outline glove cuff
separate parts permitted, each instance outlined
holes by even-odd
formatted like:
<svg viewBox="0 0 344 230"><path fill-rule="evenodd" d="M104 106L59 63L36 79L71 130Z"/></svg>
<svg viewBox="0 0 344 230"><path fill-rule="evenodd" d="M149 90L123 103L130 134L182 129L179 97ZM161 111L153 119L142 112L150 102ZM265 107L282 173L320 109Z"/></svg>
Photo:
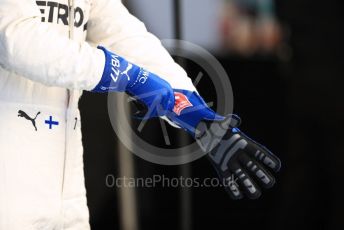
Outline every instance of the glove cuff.
<svg viewBox="0 0 344 230"><path fill-rule="evenodd" d="M98 46L98 49L103 50L105 57L105 65L103 73L100 81L97 85L91 92L124 92L129 87L133 85L141 75L145 74L144 70L138 66L135 65L129 62L125 59L111 52L102 46Z"/></svg>

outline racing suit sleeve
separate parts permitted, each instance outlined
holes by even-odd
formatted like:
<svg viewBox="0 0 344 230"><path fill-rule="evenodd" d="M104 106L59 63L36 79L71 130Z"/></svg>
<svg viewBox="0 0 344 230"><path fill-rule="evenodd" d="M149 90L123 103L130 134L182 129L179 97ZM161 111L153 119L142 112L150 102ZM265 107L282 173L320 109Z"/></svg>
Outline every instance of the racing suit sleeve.
<svg viewBox="0 0 344 230"><path fill-rule="evenodd" d="M5 69L34 81L50 86L55 86L72 89L76 89L91 90L97 85L102 75L105 63L105 58L102 51L93 47L86 42L79 42L70 40L67 36L63 36L47 24L41 22L41 14L35 2L31 0L0 0L0 66Z"/></svg>
<svg viewBox="0 0 344 230"><path fill-rule="evenodd" d="M186 73L172 58L162 45L159 39L147 31L146 27L142 22L132 15L127 10L120 0L93 0L91 8L90 19L88 23L88 30L87 41L95 45L101 45L132 62L156 74L170 84L173 89L183 89L191 91L197 91Z"/></svg>

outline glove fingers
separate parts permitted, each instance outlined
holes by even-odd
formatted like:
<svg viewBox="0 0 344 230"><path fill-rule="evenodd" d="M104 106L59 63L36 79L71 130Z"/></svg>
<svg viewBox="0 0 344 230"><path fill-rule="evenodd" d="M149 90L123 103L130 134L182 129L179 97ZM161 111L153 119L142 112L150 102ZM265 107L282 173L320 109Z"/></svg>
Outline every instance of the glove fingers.
<svg viewBox="0 0 344 230"><path fill-rule="evenodd" d="M275 183L275 178L266 170L264 168L260 163L245 154L241 154L239 157L239 159L241 163L251 174L252 175L253 174L254 176L264 188L271 188Z"/></svg>
<svg viewBox="0 0 344 230"><path fill-rule="evenodd" d="M230 195L232 199L237 200L242 199L243 197L243 195L239 188L239 184L238 186L237 181L238 180L234 175L229 172L229 170L225 171L221 171L218 166L213 160L212 158L208 156L209 161L210 161L218 175L224 187L226 192Z"/></svg>
<svg viewBox="0 0 344 230"><path fill-rule="evenodd" d="M242 168L238 162L233 162L230 164L230 168L231 170L235 175L238 179L238 184L239 182L240 187L244 192L250 199L256 199L260 197L261 193L260 189L257 186L246 171L246 170Z"/></svg>
<svg viewBox="0 0 344 230"><path fill-rule="evenodd" d="M237 200L242 199L243 197L243 195L239 188L239 186L237 183L238 178L237 178L232 174L230 174L230 175L223 179L224 187L226 191L231 197L232 199Z"/></svg>
<svg viewBox="0 0 344 230"><path fill-rule="evenodd" d="M276 172L277 172L280 170L281 166L281 162L278 157L277 157L267 149L251 140L249 145L247 147L247 152L252 156L259 162L260 162L270 168Z"/></svg>

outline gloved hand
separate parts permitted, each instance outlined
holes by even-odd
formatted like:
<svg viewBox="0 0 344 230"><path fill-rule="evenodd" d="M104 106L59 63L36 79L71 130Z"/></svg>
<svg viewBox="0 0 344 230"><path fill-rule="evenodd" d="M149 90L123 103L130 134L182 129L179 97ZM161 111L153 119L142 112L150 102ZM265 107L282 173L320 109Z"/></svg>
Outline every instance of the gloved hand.
<svg viewBox="0 0 344 230"><path fill-rule="evenodd" d="M173 89L169 84L158 76L143 69L127 61L123 58L107 50L103 47L98 47L104 51L106 62L102 79L93 91L96 92L126 92L143 105L148 110L144 118L160 116L166 117L175 124L182 128L195 138L197 142L206 153L210 152L208 156L218 173L220 177L224 182L225 188L234 199L239 199L245 194L250 198L255 198L259 197L261 193L256 182L254 182L250 175L254 176L263 187L269 188L274 184L275 180L268 171L264 169L262 165L265 165L276 171L280 169L280 163L279 159L266 149L246 136L237 128L238 120L235 116L222 117L209 108L204 101L197 93L184 90Z"/></svg>
<svg viewBox="0 0 344 230"><path fill-rule="evenodd" d="M281 166L280 160L275 156L266 148L249 138L237 128L240 123L240 118L234 115L223 117L218 115L208 107L201 97L196 93L183 90L174 90L175 96L175 105L173 111L167 114L168 118L191 134L205 153L209 153L208 157L218 174L225 189L233 199L238 199L242 198L244 194L248 197L252 199L258 198L261 194L260 186L265 188L269 188L273 186L275 182L274 177L264 168L267 167L277 173Z"/></svg>
<svg viewBox="0 0 344 230"><path fill-rule="evenodd" d="M236 115L228 116L223 121L201 121L197 128L196 141L204 152L209 152L208 157L210 161L216 170L225 189L233 199L242 199L244 194L249 198L254 199L258 198L261 194L261 190L259 186L269 189L275 184L275 179L265 167L267 167L271 170L278 172L281 166L280 160L275 156L266 148L248 137L237 128L240 122Z"/></svg>
<svg viewBox="0 0 344 230"><path fill-rule="evenodd" d="M138 66L111 52L104 47L98 46L99 49L103 50L105 57L105 65L103 74L100 81L92 91L93 92L125 92L142 103L145 107L149 109L146 114L146 118L161 116L164 116L167 112L172 110L174 105L174 97L173 90L168 82L154 74Z"/></svg>

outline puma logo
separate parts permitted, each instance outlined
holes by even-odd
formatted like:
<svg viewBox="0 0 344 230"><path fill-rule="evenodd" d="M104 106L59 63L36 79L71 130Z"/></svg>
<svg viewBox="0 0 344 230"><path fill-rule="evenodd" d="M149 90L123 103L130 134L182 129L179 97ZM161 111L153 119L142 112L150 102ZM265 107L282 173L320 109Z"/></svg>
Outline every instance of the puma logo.
<svg viewBox="0 0 344 230"><path fill-rule="evenodd" d="M130 63L128 63L128 65L125 71L120 74L122 75L126 75L128 79L129 82L130 80L130 75L129 77L128 72L132 69L133 65Z"/></svg>
<svg viewBox="0 0 344 230"><path fill-rule="evenodd" d="M34 126L34 127L37 132L36 121L36 120L38 116L41 112L38 112L35 117L36 118L32 118L27 115L24 111L20 110L18 112L18 117L22 117L26 119L27 120L31 121L33 126Z"/></svg>

